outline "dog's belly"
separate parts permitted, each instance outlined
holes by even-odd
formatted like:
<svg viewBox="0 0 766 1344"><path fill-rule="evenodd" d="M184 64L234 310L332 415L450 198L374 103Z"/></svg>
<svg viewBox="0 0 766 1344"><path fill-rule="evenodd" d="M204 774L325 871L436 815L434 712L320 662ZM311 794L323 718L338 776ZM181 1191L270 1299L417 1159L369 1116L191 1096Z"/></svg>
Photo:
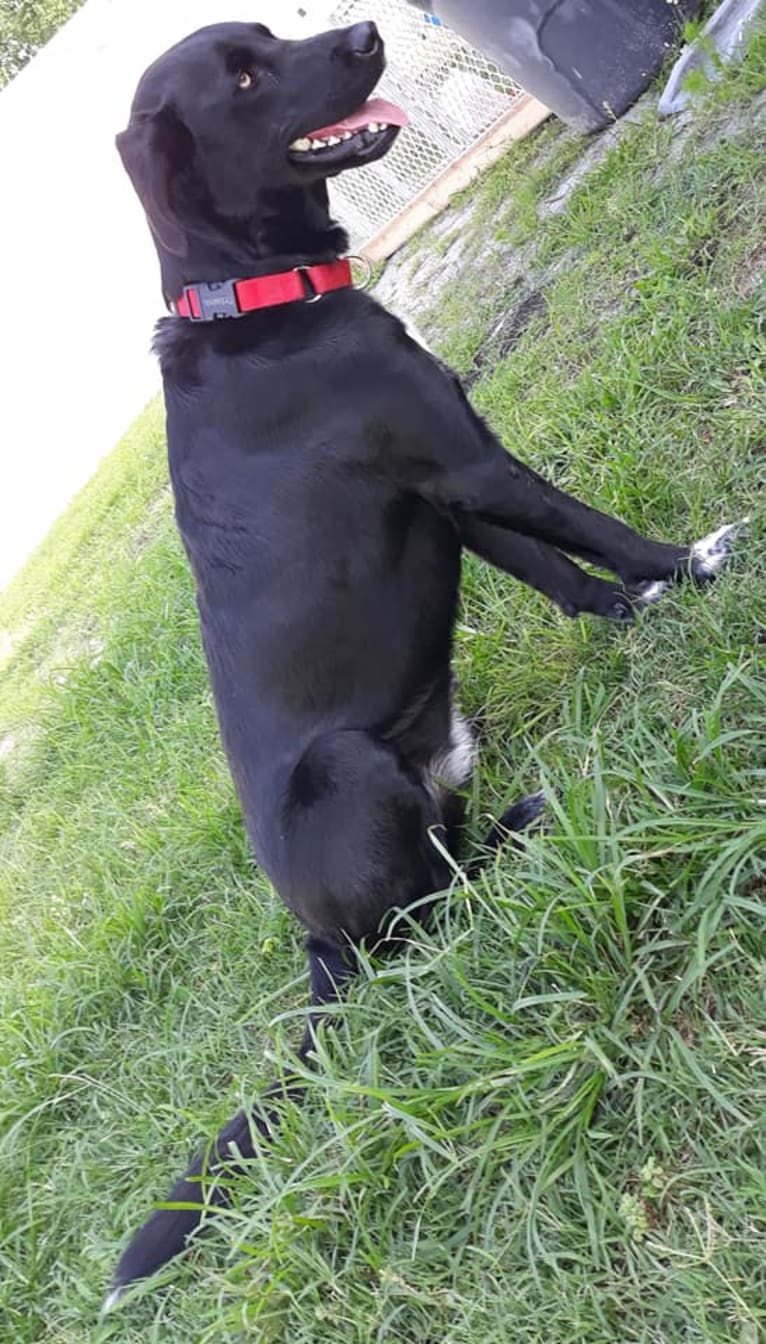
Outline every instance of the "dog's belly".
<svg viewBox="0 0 766 1344"><path fill-rule="evenodd" d="M461 719L450 725L449 701L451 640L459 573L459 550L436 548L425 573L404 565L383 584L337 592L316 583L302 585L300 602L290 582L291 602L284 601L279 589L236 612L200 601L203 636L221 736L256 856L278 886L282 804L292 771L313 740L329 732L364 731L416 770L434 801L440 804L447 792L468 782L473 752ZM423 694L430 703L427 713L418 712Z"/></svg>
<svg viewBox="0 0 766 1344"><path fill-rule="evenodd" d="M219 713L236 700L238 718L325 721L372 729L395 720L422 691L447 677L460 574L460 544L450 521L419 501L402 522L389 501L367 508L363 499L356 518L334 517L316 498L314 517L295 507L257 513L252 523L240 512L236 529L200 525L183 532L196 580L203 639Z"/></svg>
<svg viewBox="0 0 766 1344"><path fill-rule="evenodd" d="M252 820L274 793L279 780L319 734L341 731L365 732L387 745L439 791L466 783L474 756L470 736L459 718L450 726L450 656L460 577L460 541L451 518L386 478L385 463L334 459L325 452L286 448L284 454L205 453L203 443L171 435L171 462L177 518L196 579L202 634L223 741L246 812Z"/></svg>
<svg viewBox="0 0 766 1344"><path fill-rule="evenodd" d="M441 584L430 589L405 572L383 585L366 585L341 594L323 590L320 584L286 604L278 591L262 598L232 622L200 602L203 640L222 730L230 751L253 752L255 746L277 735L283 742L327 726L366 729L408 750L411 735L407 727L418 718L417 706L423 697L430 699L433 688L448 686L456 591L447 562ZM414 734L420 759L439 758L441 778L462 782L465 735L458 722L448 737L447 712L421 720Z"/></svg>

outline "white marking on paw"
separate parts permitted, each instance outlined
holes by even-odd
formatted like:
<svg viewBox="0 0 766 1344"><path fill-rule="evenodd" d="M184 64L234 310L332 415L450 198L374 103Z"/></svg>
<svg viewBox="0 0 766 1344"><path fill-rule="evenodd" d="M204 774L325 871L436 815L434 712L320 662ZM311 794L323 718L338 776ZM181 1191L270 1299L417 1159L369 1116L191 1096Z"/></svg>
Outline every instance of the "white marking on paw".
<svg viewBox="0 0 766 1344"><path fill-rule="evenodd" d="M691 548L692 566L694 574L701 578L713 577L718 574L730 555L733 543L737 535L747 524L750 519L746 517L733 524L723 526L694 543Z"/></svg>
<svg viewBox="0 0 766 1344"><path fill-rule="evenodd" d="M109 1293L105 1299L101 1309L102 1314L106 1314L111 1311L123 1296L124 1290L122 1287L118 1287Z"/></svg>
<svg viewBox="0 0 766 1344"><path fill-rule="evenodd" d="M633 604L640 609L647 605L653 604L660 600L667 591L670 586L668 581L659 580L655 581L649 581L636 590L636 597Z"/></svg>

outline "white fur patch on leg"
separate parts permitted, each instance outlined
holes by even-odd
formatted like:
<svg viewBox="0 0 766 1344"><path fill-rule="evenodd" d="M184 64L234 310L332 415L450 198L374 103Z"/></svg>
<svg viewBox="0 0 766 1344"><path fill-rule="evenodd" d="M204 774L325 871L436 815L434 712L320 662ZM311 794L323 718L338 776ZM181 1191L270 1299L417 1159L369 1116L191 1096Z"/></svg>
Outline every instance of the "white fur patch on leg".
<svg viewBox="0 0 766 1344"><path fill-rule="evenodd" d="M461 713L453 707L452 711L448 743L431 760L428 767L428 775L435 783L445 785L451 788L459 788L465 786L470 779L476 764L477 750L473 731Z"/></svg>
<svg viewBox="0 0 766 1344"><path fill-rule="evenodd" d="M714 579L728 560L737 537L746 527L749 520L746 516L737 522L723 526L692 544L689 550L689 560L692 577L701 583ZM639 611L659 601L671 587L683 577L683 570L679 570L673 577L666 580L649 580L630 586L630 597L635 610Z"/></svg>
<svg viewBox="0 0 766 1344"><path fill-rule="evenodd" d="M736 537L746 526L749 520L746 516L737 522L723 526L694 543L691 549L692 571L694 577L704 580L715 577L723 567L729 557Z"/></svg>
<svg viewBox="0 0 766 1344"><path fill-rule="evenodd" d="M634 597L631 593L634 606L639 610L660 600L670 587L670 582L665 580L657 580L655 581L648 581L636 587Z"/></svg>

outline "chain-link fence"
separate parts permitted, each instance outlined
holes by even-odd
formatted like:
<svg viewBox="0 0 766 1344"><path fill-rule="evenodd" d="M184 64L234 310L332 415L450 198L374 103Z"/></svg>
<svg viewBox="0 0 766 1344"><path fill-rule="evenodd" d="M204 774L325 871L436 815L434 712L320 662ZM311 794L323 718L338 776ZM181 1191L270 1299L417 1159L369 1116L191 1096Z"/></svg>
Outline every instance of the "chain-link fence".
<svg viewBox="0 0 766 1344"><path fill-rule="evenodd" d="M405 107L412 124L400 134L390 153L374 165L341 175L331 183L331 199L335 214L350 232L352 246L359 247L394 218L447 167L508 111L523 91L488 58L433 18L401 0L342 0L331 11L327 26L341 26L374 18L386 43L387 68L377 93Z"/></svg>

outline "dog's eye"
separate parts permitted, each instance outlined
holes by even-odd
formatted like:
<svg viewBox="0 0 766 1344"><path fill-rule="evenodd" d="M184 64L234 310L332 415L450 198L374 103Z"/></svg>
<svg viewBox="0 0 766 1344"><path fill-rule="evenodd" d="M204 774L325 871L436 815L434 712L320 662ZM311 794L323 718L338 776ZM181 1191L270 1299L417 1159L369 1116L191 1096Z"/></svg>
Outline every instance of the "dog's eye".
<svg viewBox="0 0 766 1344"><path fill-rule="evenodd" d="M245 90L251 88L254 82L252 73L246 70L241 70L237 76L237 86L241 89Z"/></svg>

